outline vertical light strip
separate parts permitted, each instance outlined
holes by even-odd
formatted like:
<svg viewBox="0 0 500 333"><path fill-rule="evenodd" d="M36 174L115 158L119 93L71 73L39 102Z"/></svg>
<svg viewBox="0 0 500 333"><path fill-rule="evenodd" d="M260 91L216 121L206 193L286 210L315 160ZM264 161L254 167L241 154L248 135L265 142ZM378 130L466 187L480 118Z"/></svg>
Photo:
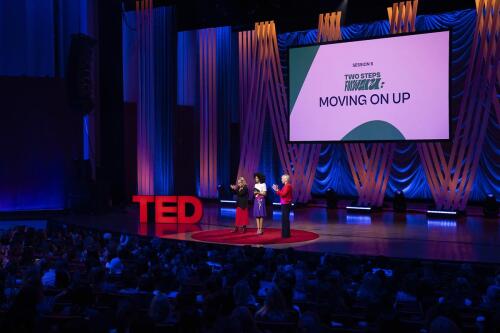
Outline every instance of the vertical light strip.
<svg viewBox="0 0 500 333"><path fill-rule="evenodd" d="M199 66L200 70L199 77L199 99L200 121L200 173L199 196L206 198L217 198L217 86L216 63L216 49L217 37L215 28L202 29L198 31L199 45Z"/></svg>

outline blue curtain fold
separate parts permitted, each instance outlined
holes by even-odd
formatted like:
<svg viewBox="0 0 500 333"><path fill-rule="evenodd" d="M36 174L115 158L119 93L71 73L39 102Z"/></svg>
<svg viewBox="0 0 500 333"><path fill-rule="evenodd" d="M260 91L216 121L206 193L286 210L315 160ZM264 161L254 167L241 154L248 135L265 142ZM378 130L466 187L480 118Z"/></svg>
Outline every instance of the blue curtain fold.
<svg viewBox="0 0 500 333"><path fill-rule="evenodd" d="M34 0L6 0L0 2L0 44L2 48L2 55L0 59L0 76L9 76L53 77L57 74L64 77L72 34L79 33L88 34L88 14L89 0L52 0L48 1Z"/></svg>
<svg viewBox="0 0 500 333"><path fill-rule="evenodd" d="M55 73L54 20L54 7L52 1L23 0L10 0L0 2L0 44L2 48L2 55L0 58L0 75L5 76L44 76L53 77Z"/></svg>
<svg viewBox="0 0 500 333"><path fill-rule="evenodd" d="M216 28L216 61L217 93L217 113L218 121L217 126L218 130L217 171L217 183L226 187L235 181L230 179L230 165L229 161L230 151L230 134L232 114L238 108L238 86L236 83L235 76L238 72L237 53L237 41L233 39L232 28L230 26Z"/></svg>
<svg viewBox="0 0 500 333"><path fill-rule="evenodd" d="M145 177L153 177L152 187L154 194L159 195L173 194L173 137L172 133L173 127L173 116L176 100L176 30L174 16L174 7L158 7L153 10L153 39L152 57L154 61L154 68L151 85L154 89L147 89L143 85L143 94L148 94L148 103L143 116L155 121L144 122L146 129L137 133L139 142L147 142L146 146L138 147L138 157L143 156L148 160L143 162L151 167L153 175L141 175ZM136 13L131 11L122 14L123 74L124 102L138 103L139 82L138 49L139 48ZM145 151L149 152L146 154L139 154ZM146 81L141 83L146 86Z"/></svg>
<svg viewBox="0 0 500 333"><path fill-rule="evenodd" d="M197 103L199 89L197 89L198 85L198 69L199 65L198 58L198 47L197 30L191 30L187 31L178 32L177 37L177 104L187 106L195 106Z"/></svg>
<svg viewBox="0 0 500 333"><path fill-rule="evenodd" d="M155 70L154 79L154 111L156 116L155 121L154 157L155 179L154 187L156 195L173 194L173 137L172 133L173 127L173 113L175 109L175 100L176 96L175 81L175 71L176 31L174 11L174 7L159 7L154 9L154 66Z"/></svg>
<svg viewBox="0 0 500 333"><path fill-rule="evenodd" d="M263 144L262 147L259 165L259 170L255 170L265 175L268 189L268 199L274 202L279 201L279 197L276 196L273 191L269 190L273 184L281 184L281 176L283 172L277 149L277 146L274 139L273 130L269 119L269 115L266 115L268 121L264 121L263 139L263 143L269 143L267 144Z"/></svg>
<svg viewBox="0 0 500 333"><path fill-rule="evenodd" d="M122 14L122 49L123 83L124 102L138 103L138 46L136 13L133 11L129 11Z"/></svg>
<svg viewBox="0 0 500 333"><path fill-rule="evenodd" d="M199 55L199 49L198 30L181 31L177 33L177 105L192 106L198 111L197 107L199 100ZM193 176L196 177L196 193L200 193L200 180L199 175L200 171L199 162L196 165L196 174ZM194 113L199 117L199 112ZM197 157L200 154L195 153Z"/></svg>

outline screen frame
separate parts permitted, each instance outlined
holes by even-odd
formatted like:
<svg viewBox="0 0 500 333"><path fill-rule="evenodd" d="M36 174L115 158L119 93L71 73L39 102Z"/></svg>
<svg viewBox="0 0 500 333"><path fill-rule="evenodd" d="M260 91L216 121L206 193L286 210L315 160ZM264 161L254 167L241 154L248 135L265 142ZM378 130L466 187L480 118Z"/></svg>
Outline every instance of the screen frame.
<svg viewBox="0 0 500 333"><path fill-rule="evenodd" d="M306 44L288 47L287 52L288 52L287 57L288 61L287 104L288 112L287 116L288 126L287 144L306 144L351 143L402 143L406 142L411 143L415 142L420 143L450 142L452 135L452 117L451 113L452 97L451 89L452 81L451 75L452 69L452 40L453 34L451 28L444 28L415 32L408 32L390 35L384 35L380 36L355 38L347 40L330 41L324 42ZM320 45L325 45L347 43L362 41L381 39L404 37L405 36L429 34L439 32L448 32L449 39L448 52L448 139L419 139L397 140L328 140L300 141L290 140L291 131L290 116L292 110L290 108L290 50Z"/></svg>

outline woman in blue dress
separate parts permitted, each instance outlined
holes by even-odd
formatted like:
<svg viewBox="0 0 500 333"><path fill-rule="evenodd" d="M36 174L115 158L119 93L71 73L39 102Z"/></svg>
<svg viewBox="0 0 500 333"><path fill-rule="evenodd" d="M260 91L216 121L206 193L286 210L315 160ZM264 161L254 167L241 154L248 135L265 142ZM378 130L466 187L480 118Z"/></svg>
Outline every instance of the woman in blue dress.
<svg viewBox="0 0 500 333"><path fill-rule="evenodd" d="M267 190L265 182L265 176L259 173L255 173L254 176L255 180L254 193L254 201L253 214L256 219L257 231L258 236L263 234L263 221L266 214L266 208L265 199Z"/></svg>

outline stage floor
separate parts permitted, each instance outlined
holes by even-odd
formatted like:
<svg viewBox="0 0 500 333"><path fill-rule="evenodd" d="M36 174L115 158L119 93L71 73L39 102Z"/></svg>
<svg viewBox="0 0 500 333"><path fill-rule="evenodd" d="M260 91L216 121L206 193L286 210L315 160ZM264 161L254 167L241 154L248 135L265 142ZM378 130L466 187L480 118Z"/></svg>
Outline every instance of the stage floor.
<svg viewBox="0 0 500 333"><path fill-rule="evenodd" d="M300 251L329 252L346 254L439 260L500 263L500 224L498 219L485 219L480 216L467 216L452 220L429 218L424 214L414 212L403 214L398 214L391 212L378 212L367 215L352 214L343 209L328 210L323 207L305 207L295 209L291 218L292 229L301 229L319 234L319 238L308 242L290 244L266 245L266 247L283 248L292 247ZM233 223L234 209L228 208L221 209L216 203L205 203L203 219L200 225L183 227L172 225L142 225L138 223L138 210L134 208L108 214L95 216L85 215L68 215L51 219L58 222L75 224L105 230L180 240L195 241L190 237L195 231L231 228ZM275 213L265 219L265 227L280 228L280 213ZM255 221L250 218L250 227L255 227Z"/></svg>

